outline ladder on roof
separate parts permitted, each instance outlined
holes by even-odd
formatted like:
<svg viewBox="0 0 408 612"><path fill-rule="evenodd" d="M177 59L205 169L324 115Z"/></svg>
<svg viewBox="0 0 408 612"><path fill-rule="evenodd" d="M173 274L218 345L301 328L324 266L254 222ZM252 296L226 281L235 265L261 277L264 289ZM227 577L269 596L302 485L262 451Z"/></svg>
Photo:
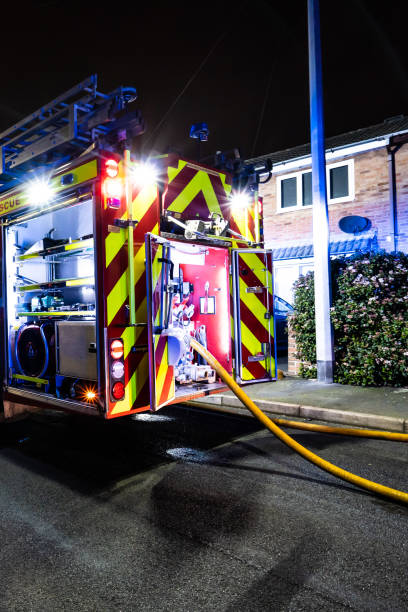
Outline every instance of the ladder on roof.
<svg viewBox="0 0 408 612"><path fill-rule="evenodd" d="M126 122L117 116L137 97L135 88L120 87L107 95L97 91L97 75L92 75L72 88L18 122L0 134L0 192L7 190L22 181L25 173L33 167L33 162L37 165L54 167L68 161L85 150L98 138L133 121L133 134L143 132L143 122L139 111L126 114Z"/></svg>

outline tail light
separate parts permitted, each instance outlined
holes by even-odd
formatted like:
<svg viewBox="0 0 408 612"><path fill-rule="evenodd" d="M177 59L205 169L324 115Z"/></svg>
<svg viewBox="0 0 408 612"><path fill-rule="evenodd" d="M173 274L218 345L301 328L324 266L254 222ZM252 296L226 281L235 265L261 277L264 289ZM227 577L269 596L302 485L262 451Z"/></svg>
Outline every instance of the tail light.
<svg viewBox="0 0 408 612"><path fill-rule="evenodd" d="M125 394L125 387L124 383L119 381L119 382L114 383L113 387L112 388L112 395L115 400L122 400Z"/></svg>
<svg viewBox="0 0 408 612"><path fill-rule="evenodd" d="M119 360L115 360L112 364L111 370L111 374L112 378L116 379L120 379L123 378L124 374L124 364Z"/></svg>
<svg viewBox="0 0 408 612"><path fill-rule="evenodd" d="M105 170L108 177L112 178L116 178L118 174L119 170L119 166L117 160L113 159L108 159L105 163Z"/></svg>
<svg viewBox="0 0 408 612"><path fill-rule="evenodd" d="M111 339L109 345L109 380L111 401L119 401L125 398L125 374L124 351L124 344L122 338L117 338L115 339Z"/></svg>
<svg viewBox="0 0 408 612"><path fill-rule="evenodd" d="M102 192L106 207L120 209L121 200L124 195L124 184L123 180L119 175L119 162L113 158L108 158L104 164L104 178L102 186Z"/></svg>
<svg viewBox="0 0 408 612"><path fill-rule="evenodd" d="M122 180L119 178L111 178L107 177L104 182L104 192L107 197L120 199L123 195L124 189Z"/></svg>
<svg viewBox="0 0 408 612"><path fill-rule="evenodd" d="M110 347L110 353L112 358L116 360L121 359L123 356L124 352L124 348L123 341L118 339L116 339L111 342Z"/></svg>

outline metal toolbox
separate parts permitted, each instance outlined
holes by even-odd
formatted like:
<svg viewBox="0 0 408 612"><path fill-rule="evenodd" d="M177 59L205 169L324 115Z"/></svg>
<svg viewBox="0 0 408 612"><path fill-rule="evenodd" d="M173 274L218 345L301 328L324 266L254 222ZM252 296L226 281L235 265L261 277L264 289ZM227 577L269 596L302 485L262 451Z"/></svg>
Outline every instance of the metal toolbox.
<svg viewBox="0 0 408 612"><path fill-rule="evenodd" d="M57 335L56 352L57 350L57 374L64 376L84 379L87 380L97 380L96 330L96 325L95 321L60 321L56 323Z"/></svg>

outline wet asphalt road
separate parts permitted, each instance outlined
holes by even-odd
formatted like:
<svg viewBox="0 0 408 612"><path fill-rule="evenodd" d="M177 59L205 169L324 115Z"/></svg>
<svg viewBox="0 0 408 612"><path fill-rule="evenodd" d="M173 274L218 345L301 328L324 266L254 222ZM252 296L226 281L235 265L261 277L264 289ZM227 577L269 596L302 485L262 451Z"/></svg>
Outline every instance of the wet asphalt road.
<svg viewBox="0 0 408 612"><path fill-rule="evenodd" d="M37 417L1 428L0 441L0 611L125 611L129 610L182 611L315 611L372 610L403 611L408 610L408 508L372 496L334 478L302 460L252 420L170 407L155 415L108 423L66 416ZM292 431L297 440L325 458L359 474L408 491L408 444L339 437Z"/></svg>

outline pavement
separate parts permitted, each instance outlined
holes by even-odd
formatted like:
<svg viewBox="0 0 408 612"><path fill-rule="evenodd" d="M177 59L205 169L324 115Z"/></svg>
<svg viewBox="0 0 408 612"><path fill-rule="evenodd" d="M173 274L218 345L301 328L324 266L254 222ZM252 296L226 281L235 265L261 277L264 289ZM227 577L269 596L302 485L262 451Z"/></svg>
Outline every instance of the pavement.
<svg viewBox="0 0 408 612"><path fill-rule="evenodd" d="M314 380L303 379L296 377L284 377L283 379L268 383L248 384L244 386L244 390L264 412L297 419L325 421L354 426L408 433L408 387L401 388L387 387L373 388L336 384L324 384ZM250 414L247 410L231 391L217 394L198 399L188 403L188 405L237 414Z"/></svg>

